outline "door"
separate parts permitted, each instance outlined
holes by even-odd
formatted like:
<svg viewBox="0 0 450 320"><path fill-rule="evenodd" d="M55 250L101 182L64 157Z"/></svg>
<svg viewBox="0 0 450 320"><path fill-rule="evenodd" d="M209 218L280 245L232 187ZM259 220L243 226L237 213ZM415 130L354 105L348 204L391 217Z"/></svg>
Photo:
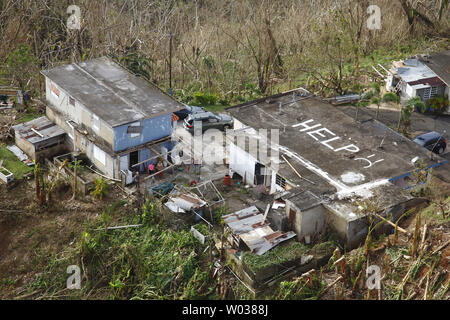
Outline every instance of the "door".
<svg viewBox="0 0 450 320"><path fill-rule="evenodd" d="M288 217L289 224L292 228L293 227L295 222L296 211L291 208L289 212L289 219Z"/></svg>
<svg viewBox="0 0 450 320"><path fill-rule="evenodd" d="M133 166L137 164L138 162L139 164L139 151L134 151L136 152L131 152L130 155L130 169L139 169L137 168L133 168Z"/></svg>
<svg viewBox="0 0 450 320"><path fill-rule="evenodd" d="M260 185L264 184L264 180L265 166L259 163L256 163L255 168L255 185Z"/></svg>

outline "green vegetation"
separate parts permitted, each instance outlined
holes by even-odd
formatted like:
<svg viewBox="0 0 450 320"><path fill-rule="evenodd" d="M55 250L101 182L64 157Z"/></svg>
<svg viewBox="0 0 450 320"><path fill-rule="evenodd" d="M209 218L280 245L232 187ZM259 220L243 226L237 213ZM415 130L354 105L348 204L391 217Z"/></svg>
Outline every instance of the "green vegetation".
<svg viewBox="0 0 450 320"><path fill-rule="evenodd" d="M445 215L442 213L446 211L449 212L450 210L450 197L447 197L446 200L442 201L442 208L440 207L441 203L433 203L425 209L422 213L423 217L432 221L436 224L438 225L442 225L450 222L450 214Z"/></svg>
<svg viewBox="0 0 450 320"><path fill-rule="evenodd" d="M406 102L405 107L411 107L414 109L416 108L420 110L421 113L425 112L426 108L426 107L421 98L419 97L415 97L411 98Z"/></svg>
<svg viewBox="0 0 450 320"><path fill-rule="evenodd" d="M26 112L19 114L17 120L16 118L16 123L25 123L43 116L44 115L34 112L36 111L31 110L27 110Z"/></svg>
<svg viewBox="0 0 450 320"><path fill-rule="evenodd" d="M217 95L213 94L209 94L201 92L195 92L194 95L194 97L192 101L193 104L199 106L205 106L216 105L218 99Z"/></svg>
<svg viewBox="0 0 450 320"><path fill-rule="evenodd" d="M400 101L400 97L395 94L391 92L387 92L382 98L382 102L390 102L399 103Z"/></svg>
<svg viewBox="0 0 450 320"><path fill-rule="evenodd" d="M296 279L292 281L284 281L280 283L278 295L273 298L280 300L317 300L326 287L325 283L320 277L316 275L312 275L311 278L307 279L301 277Z"/></svg>
<svg viewBox="0 0 450 320"><path fill-rule="evenodd" d="M72 161L72 162L68 164L68 168L73 171L75 168L76 166L77 172L78 174L82 173L85 169L85 168L82 164L83 161L82 160L78 160L76 161Z"/></svg>
<svg viewBox="0 0 450 320"><path fill-rule="evenodd" d="M308 253L309 249L308 247L298 242L294 241L290 241L287 243L283 243L274 248L262 255L257 255L253 253L249 252L244 252L242 259L243 263L251 270L255 273L264 269L272 266L281 264L301 258L303 254L304 255Z"/></svg>
<svg viewBox="0 0 450 320"><path fill-rule="evenodd" d="M108 192L109 186L106 180L103 179L99 177L95 181L95 188L91 193L91 195L98 199L103 200L103 198Z"/></svg>
<svg viewBox="0 0 450 320"><path fill-rule="evenodd" d="M47 257L47 263L42 274L30 286L30 290L40 290L50 295L63 289L66 284L66 267L71 264L82 266L82 291L72 293L74 298L87 297L97 288L102 288L92 294L92 298L129 299L192 299L215 298L215 287L212 282L208 258L208 252L204 253L206 245L201 245L193 236L188 228L178 231L174 231L161 219L163 214L158 206L151 202L146 202L140 215L126 215L120 220L124 225L131 224L143 224L141 227L107 231L103 229L106 215L109 220L123 215L124 202L117 202L112 205L102 214L103 218L97 221L86 223L85 229L74 247L65 252ZM196 225L203 232L207 233L201 226Z"/></svg>
<svg viewBox="0 0 450 320"><path fill-rule="evenodd" d="M448 96L437 96L433 98L432 98L427 101L427 104L432 111L433 112L437 114L439 114L443 112L449 107L449 103Z"/></svg>
<svg viewBox="0 0 450 320"><path fill-rule="evenodd" d="M3 166L14 174L15 179L21 179L24 175L29 173L33 171L33 167L30 167L26 165L17 158L11 151L7 149L6 145L4 145L0 144L0 160L3 160Z"/></svg>
<svg viewBox="0 0 450 320"><path fill-rule="evenodd" d="M6 75L10 77L18 86L24 92L27 88L27 82L34 74L37 70L38 66L38 61L35 57L33 53L33 49L26 44L22 44L16 49L10 52L7 57L6 62L7 69L6 70Z"/></svg>

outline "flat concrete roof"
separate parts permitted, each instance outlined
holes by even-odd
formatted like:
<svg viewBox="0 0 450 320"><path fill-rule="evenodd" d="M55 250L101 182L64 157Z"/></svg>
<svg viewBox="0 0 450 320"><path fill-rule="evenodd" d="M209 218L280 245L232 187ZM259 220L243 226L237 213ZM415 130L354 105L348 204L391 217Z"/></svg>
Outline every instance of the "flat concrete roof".
<svg viewBox="0 0 450 320"><path fill-rule="evenodd" d="M52 122L45 116L44 116L25 123L19 124L12 127L16 134L17 134L27 141L34 145L52 138L62 136L66 134L64 130ZM39 132L42 136L38 135ZM33 131L32 129L37 130Z"/></svg>
<svg viewBox="0 0 450 320"><path fill-rule="evenodd" d="M130 73L107 57L103 57L86 62L75 63L46 70L40 72L54 82L76 100L80 101L83 105L104 121L113 127L140 120L174 112L185 108L182 104L160 90L149 82Z"/></svg>
<svg viewBox="0 0 450 320"><path fill-rule="evenodd" d="M278 173L301 188L309 190L319 197L327 197L333 194L335 198L343 199L355 196L366 198L373 196L372 189L389 185L389 181L394 180L415 170L414 160L421 159L429 167L445 163L446 161L436 156L430 161L430 152L376 120L356 121L320 98L311 95L300 98L301 90L297 90L295 96L290 92L227 108L231 115L245 125L255 129L279 130L279 140L278 145L280 152ZM291 164L302 177L301 179L290 166ZM245 134L244 130L239 134ZM282 156L290 163L285 161Z"/></svg>
<svg viewBox="0 0 450 320"><path fill-rule="evenodd" d="M450 86L450 50L449 50L439 53L432 54L426 58L422 58L421 61L430 69L435 73L436 73L439 78L447 84L447 86Z"/></svg>
<svg viewBox="0 0 450 320"><path fill-rule="evenodd" d="M321 204L324 201L318 197L313 193L308 190L305 190L301 188L296 188L289 191L288 195L282 197L283 200L293 202L299 210L304 211L315 207Z"/></svg>
<svg viewBox="0 0 450 320"><path fill-rule="evenodd" d="M388 183L388 184L371 189L372 195L369 203L381 212L382 212L397 205L406 203L413 198L408 192L395 185ZM362 201L358 201L358 199L353 199L349 200L324 201L323 205L347 221L352 221L357 220L366 215L365 210L363 206L367 204Z"/></svg>

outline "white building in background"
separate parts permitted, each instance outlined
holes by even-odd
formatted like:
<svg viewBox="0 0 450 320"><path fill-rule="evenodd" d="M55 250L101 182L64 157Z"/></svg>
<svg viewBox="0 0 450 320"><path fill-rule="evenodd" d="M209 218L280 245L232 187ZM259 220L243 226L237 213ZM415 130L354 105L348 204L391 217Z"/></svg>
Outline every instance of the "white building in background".
<svg viewBox="0 0 450 320"><path fill-rule="evenodd" d="M441 53L427 56L420 56L402 61L393 62L386 81L386 90L399 94L402 102L404 102L411 98L419 96L425 104L428 100L437 96L445 96L449 97L450 69L450 51L446 51ZM450 108L443 113L450 114Z"/></svg>

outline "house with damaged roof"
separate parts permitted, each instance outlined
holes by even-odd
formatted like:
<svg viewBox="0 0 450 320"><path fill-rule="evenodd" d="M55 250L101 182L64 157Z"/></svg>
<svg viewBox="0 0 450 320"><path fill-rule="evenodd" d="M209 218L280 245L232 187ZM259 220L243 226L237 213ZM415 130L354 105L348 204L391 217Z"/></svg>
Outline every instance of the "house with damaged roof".
<svg viewBox="0 0 450 320"><path fill-rule="evenodd" d="M229 136L229 163L231 174L240 176L246 183L273 195L286 203L282 217L272 217L274 223L283 231L294 230L299 238L310 240L325 231L326 227L331 227L349 247L357 246L366 237L369 226L368 214L379 214L395 222L415 201L408 191L419 183L413 173L420 169L427 170L447 162L436 156L430 157L430 153L423 148L374 119L366 121L356 121L327 102L303 89L297 89L292 91L242 104L227 109L235 119L234 130Z"/></svg>
<svg viewBox="0 0 450 320"><path fill-rule="evenodd" d="M438 96L446 97L450 102L450 50L429 55L419 55L406 60L393 62L386 79L386 89L391 92L398 94L403 102L414 97L420 97L425 104L429 100ZM450 114L450 105L447 109L443 110L443 114Z"/></svg>
<svg viewBox="0 0 450 320"><path fill-rule="evenodd" d="M130 180L131 171L147 165L146 160L156 156L166 154L172 147L170 136L172 132L172 113L185 107L147 81L131 73L108 58L104 57L93 60L66 65L40 72L45 76L47 105L46 117L63 129L67 136L67 140L74 150L78 150L86 154L99 170L110 178Z"/></svg>

